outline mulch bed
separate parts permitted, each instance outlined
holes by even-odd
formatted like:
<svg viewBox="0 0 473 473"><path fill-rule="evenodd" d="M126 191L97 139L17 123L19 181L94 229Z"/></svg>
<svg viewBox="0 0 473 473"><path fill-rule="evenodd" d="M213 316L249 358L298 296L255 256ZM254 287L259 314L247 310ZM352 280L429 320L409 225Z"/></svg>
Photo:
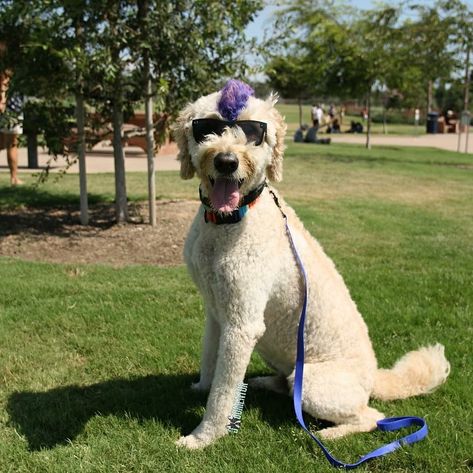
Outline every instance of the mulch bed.
<svg viewBox="0 0 473 473"><path fill-rule="evenodd" d="M79 209L66 207L42 209L27 207L1 211L0 216L0 255L27 260L61 263L101 263L116 266L123 266L133 264L147 264L169 266L183 264L183 244L191 223L199 205L198 201L159 201L156 208L157 224L153 229L148 223L148 203L129 204L131 222L119 226L114 223L114 204L103 204L90 207L90 226L80 226Z"/></svg>

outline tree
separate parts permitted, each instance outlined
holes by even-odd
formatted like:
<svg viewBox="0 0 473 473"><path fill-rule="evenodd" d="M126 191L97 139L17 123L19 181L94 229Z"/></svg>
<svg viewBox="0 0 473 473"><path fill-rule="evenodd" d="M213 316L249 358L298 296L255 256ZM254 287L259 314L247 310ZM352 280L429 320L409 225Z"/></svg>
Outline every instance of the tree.
<svg viewBox="0 0 473 473"><path fill-rule="evenodd" d="M64 2L60 4L53 2L36 1L28 2L18 0L14 2L3 2L4 12L3 20L0 26L0 33L9 44L12 54L10 58L11 66L15 73L19 91L28 96L35 96L25 105L25 129L30 131L30 137L42 131L51 152L55 154L64 151L64 138L70 134L72 116L66 111L73 104L65 104L67 95L75 96L77 101L76 116L78 127L78 146L80 177L80 213L81 223L88 224L88 211L85 163L84 116L82 92L82 76L81 67L85 66L81 57L83 49L82 41L71 45L71 31L83 36L84 25L81 19L81 2Z"/></svg>
<svg viewBox="0 0 473 473"><path fill-rule="evenodd" d="M382 89L387 89L389 82L389 78L395 74L395 65L396 51L399 40L398 22L401 10L390 6L383 6L375 9L367 10L362 13L361 18L351 27L351 37L356 46L356 54L358 58L358 65L356 69L359 73L359 78L366 86L366 91L368 115L366 138L366 147L371 148L370 138L371 130L371 103L373 88L377 85ZM359 64L363 66L364 71L359 71Z"/></svg>
<svg viewBox="0 0 473 473"><path fill-rule="evenodd" d="M275 57L266 65L266 72L270 85L281 94L284 98L297 99L299 110L299 125L302 126L302 99L306 98L310 95L311 85L306 68L307 62L306 58L294 56L290 57L283 57Z"/></svg>
<svg viewBox="0 0 473 473"><path fill-rule="evenodd" d="M462 109L462 120L459 129L458 144L457 151L460 151L462 126L466 120L466 126L465 153L468 152L469 131L471 118L469 103L471 80L471 58L473 54L473 26L471 19L473 16L473 11L468 5L458 0L454 0L449 5L450 10L453 17L453 22L454 27L457 53L459 57L458 65L458 69L464 71L463 76L463 107L457 109Z"/></svg>
<svg viewBox="0 0 473 473"><path fill-rule="evenodd" d="M144 97L145 103L147 155L148 171L148 200L150 224L156 226L156 207L155 203L156 197L155 178L154 155L154 150L155 146L154 142L153 125L153 96L151 70L149 57L150 53L148 44L146 40L149 35L148 28L149 0L138 0L138 18L141 44L143 63L143 74L145 95Z"/></svg>
<svg viewBox="0 0 473 473"><path fill-rule="evenodd" d="M427 112L431 112L433 105L433 88L435 83L440 80L448 80L456 66L456 58L451 49L451 38L454 31L452 19L450 12L450 0L438 0L430 5L422 5L415 3L408 8L418 16L414 19L409 19L405 21L401 29L404 48L402 50L402 69L407 70L412 78L424 87L426 99L426 106ZM418 88L415 81L409 80L403 90L410 88L414 90Z"/></svg>
<svg viewBox="0 0 473 473"><path fill-rule="evenodd" d="M368 106L367 147L370 147L370 122L371 96L374 85L384 87L388 76L393 70L393 47L396 37L396 28L399 17L399 9L387 6L357 13L343 3L334 1L327 3L318 1L298 0L288 4L281 14L287 16L287 37L292 32L293 41L284 43L285 55L276 62L277 65L285 60L291 65L294 60L290 49L296 49L300 52L295 67L286 66L286 70L280 79L281 85L291 84L290 74L299 74L293 81L300 86L305 86L304 90L308 90L322 95L344 97L367 97Z"/></svg>
<svg viewBox="0 0 473 473"><path fill-rule="evenodd" d="M130 28L136 32L131 50L136 66L134 76L138 82L149 88L145 98L148 102L152 96L159 121L155 125L155 139L158 145L165 140L168 122L184 104L214 87L226 76L244 75L246 66L243 53L252 49L253 43L246 41L243 29L262 5L262 1L252 0L244 0L215 2L182 0L168 3L155 0L139 0L136 24L130 23ZM149 186L154 185L154 179L149 175Z"/></svg>
<svg viewBox="0 0 473 473"><path fill-rule="evenodd" d="M160 119L153 125L158 144L164 141L169 120L187 101L206 91L224 77L243 74L245 70L243 52L253 44L245 42L244 29L262 3L258 0L243 0L214 2L182 0L171 2L150 0L146 3L123 0L68 0L64 2L53 0L0 0L0 8L3 12L0 27L0 36L14 39L10 57L18 73L17 85L23 94L37 97L36 110L57 105L72 105L75 97L78 104L76 116L80 123L83 109L82 103L88 103L96 112L93 117L112 122L115 165L116 213L118 222L127 221L127 203L122 134L123 116L132 113L137 104L145 97L156 97L155 109ZM59 113L56 122L41 123L37 128L51 139L48 143L49 149L55 153L64 151L64 144L71 132L73 113L59 125ZM89 113L86 117L85 128L94 127ZM146 91L145 83L152 87Z"/></svg>

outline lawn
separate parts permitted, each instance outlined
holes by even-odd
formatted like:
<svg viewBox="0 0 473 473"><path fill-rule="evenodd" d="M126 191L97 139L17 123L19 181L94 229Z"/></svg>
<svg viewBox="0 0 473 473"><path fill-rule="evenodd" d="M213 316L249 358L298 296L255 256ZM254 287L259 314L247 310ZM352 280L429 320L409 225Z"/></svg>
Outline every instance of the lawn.
<svg viewBox="0 0 473 473"><path fill-rule="evenodd" d="M196 426L204 410L206 396L190 391L190 382L198 377L200 339L203 328L202 303L183 267L173 268L134 266L118 269L100 265L56 265L0 259L0 472L272 472L333 471L313 442L297 427L290 398L249 390L240 432L200 452L177 450L173 441ZM362 147L343 145L324 147L290 144L286 154L284 180L278 187L336 263L367 322L381 367L389 366L404 353L420 345L442 342L453 369L447 383L428 396L387 403L377 401L372 404L388 416L415 415L426 417L431 432L425 441L359 468L363 472L468 472L473 468L472 368L473 350L473 211L473 158L433 149ZM0 209L24 205L47 206L77 202L77 175L35 190L28 185L11 191L4 173L0 175ZM373 432L327 443L332 452L343 461L355 461L358 456L394 438L394 434ZM196 198L197 181L181 182L177 173L158 173L157 192L163 198ZM94 175L88 181L93 203L113 200L113 175ZM127 184L132 200L145 199L146 175L130 173ZM247 374L251 376L269 372L259 357L254 356Z"/></svg>

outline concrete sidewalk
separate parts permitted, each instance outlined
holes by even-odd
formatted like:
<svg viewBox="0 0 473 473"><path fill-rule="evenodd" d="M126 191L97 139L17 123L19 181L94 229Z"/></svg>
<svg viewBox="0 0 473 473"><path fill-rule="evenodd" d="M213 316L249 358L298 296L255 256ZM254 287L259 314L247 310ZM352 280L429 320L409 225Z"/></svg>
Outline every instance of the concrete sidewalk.
<svg viewBox="0 0 473 473"><path fill-rule="evenodd" d="M371 136L371 145L398 146L431 147L452 151L457 151L458 143L458 134L434 134L414 136L392 135L381 135L377 134ZM331 137L333 143L347 143L366 144L366 134L349 134L343 133L341 134L322 135L325 137ZM468 153L473 153L473 133L469 133L468 142ZM466 133L461 134L460 151L464 154L466 139Z"/></svg>
<svg viewBox="0 0 473 473"><path fill-rule="evenodd" d="M113 149L107 142L101 142L86 154L86 165L87 173L107 173L114 172L114 166ZM156 171L179 170L179 163L177 160L177 147L174 143L169 145L164 146L155 157L155 167ZM128 146L124 147L125 155L125 167L127 172L147 172L147 160L146 155L141 148ZM26 173L37 172L38 169L28 169L27 148L19 148L19 173ZM39 169L45 168L50 157L44 149L38 147L38 159ZM51 172L58 172L66 166L63 158L59 157L56 162L52 161L51 166ZM8 172L6 154L6 150L0 151L0 172ZM77 162L66 172L71 173L79 173Z"/></svg>

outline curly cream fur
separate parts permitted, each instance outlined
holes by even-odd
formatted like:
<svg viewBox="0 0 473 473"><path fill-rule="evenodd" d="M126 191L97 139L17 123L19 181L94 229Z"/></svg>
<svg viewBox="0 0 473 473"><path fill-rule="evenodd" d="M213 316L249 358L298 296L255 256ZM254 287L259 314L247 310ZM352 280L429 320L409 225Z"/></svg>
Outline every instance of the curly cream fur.
<svg viewBox="0 0 473 473"><path fill-rule="evenodd" d="M257 350L277 375L250 380L251 386L292 393L294 376L297 330L302 301L302 284L300 272L287 237L284 220L269 191L265 189L256 204L239 224L227 225L205 224L201 209L196 216L185 244L184 256L191 276L203 296L206 316L199 382L192 386L197 390L210 390L203 420L191 434L181 438L177 444L191 448L204 447L225 434L237 385L242 382L253 350ZM372 430L384 415L367 404L371 396L393 399L429 392L445 380L449 369L441 344L406 354L391 370L379 370L367 328L341 276L318 242L307 232L293 210L279 197L308 275L309 299L306 327L303 409L313 416L333 422L335 426L318 432L325 438L335 438L351 433ZM251 97L239 118L265 121L269 130L264 142L259 147L247 142L239 129L229 129L221 136L211 136L202 144L195 143L191 131L191 119L208 117L219 118L216 93L202 98L185 108L179 117L174 133L181 149L182 176L187 179L194 172L199 176L204 196L210 193L211 179L219 176L213 165L213 156L220 152L233 152L241 163L232 178L244 180L240 191L246 194L266 179L279 180L282 174L282 161L285 124L274 106L274 96L265 101Z"/></svg>

